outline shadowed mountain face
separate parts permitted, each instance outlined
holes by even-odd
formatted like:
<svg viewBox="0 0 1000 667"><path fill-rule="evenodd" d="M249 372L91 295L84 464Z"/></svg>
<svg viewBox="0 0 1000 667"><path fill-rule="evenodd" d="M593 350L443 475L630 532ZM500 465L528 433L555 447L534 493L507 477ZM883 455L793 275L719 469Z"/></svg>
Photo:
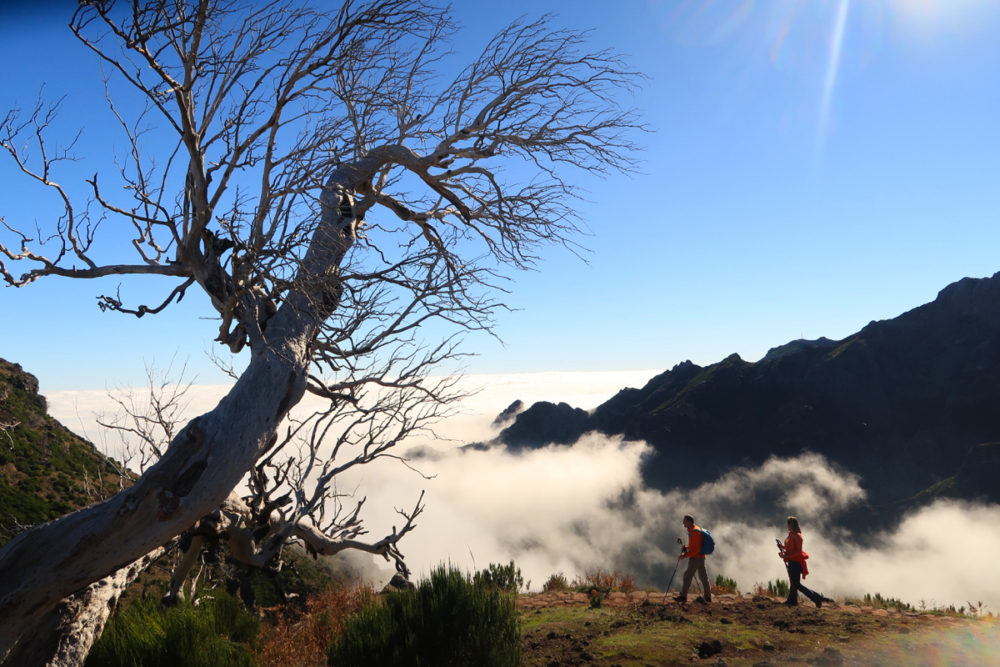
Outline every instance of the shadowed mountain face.
<svg viewBox="0 0 1000 667"><path fill-rule="evenodd" d="M651 379L642 389L625 389L589 414L564 404L537 403L523 412L498 438L513 449L538 447L553 442L569 444L589 430L648 442L656 450L642 470L647 483L656 488L695 486L737 466L761 464L769 455L793 456L805 451L817 452L861 477L872 505L899 504L915 496L1000 499L1000 413L1000 272L989 279L964 279L941 290L936 300L890 320L874 322L844 340L795 341L772 350L761 360L751 364L734 355L704 368L687 361Z"/></svg>

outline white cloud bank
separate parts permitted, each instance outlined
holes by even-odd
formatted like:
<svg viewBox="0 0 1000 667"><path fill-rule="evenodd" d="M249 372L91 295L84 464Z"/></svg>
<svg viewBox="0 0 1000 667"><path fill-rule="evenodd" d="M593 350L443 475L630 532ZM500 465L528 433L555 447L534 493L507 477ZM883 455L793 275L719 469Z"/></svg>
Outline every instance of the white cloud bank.
<svg viewBox="0 0 1000 667"><path fill-rule="evenodd" d="M513 559L536 590L555 572L572 577L599 569L633 575L640 584L663 587L676 561L681 516L690 512L716 535L717 550L708 563L711 578L720 573L735 579L742 590L786 576L773 543L784 537L784 516L795 513L801 519L811 572L805 584L829 596L857 596L878 593L917 605L940 606L982 602L990 611L1000 610L1000 579L994 561L1000 550L1000 506L941 501L906 516L894 530L875 536L852 536L835 527L837 516L865 498L857 477L836 468L819 455L809 454L789 459L772 459L757 467L739 469L694 489L659 492L642 486L639 463L653 451L644 444L589 434L574 446L552 446L516 454L499 447L486 450L461 449L456 443L487 440L495 434L489 422L515 399L561 401L591 409L625 386L640 386L655 373L640 371L627 373L549 373L520 376L473 376L467 381L484 390L466 403L464 413L441 424L441 434L454 440L427 444L415 464L430 480L390 460L366 466L339 482L342 489L357 488L369 498L364 515L372 536L382 534L399 521L394 508L409 508L424 489L428 507L402 545L411 569L420 577L446 561L469 570ZM57 392L48 396L51 414L99 444L108 444L93 420L93 413L110 409L104 392ZM193 387L188 395L190 416L211 408L226 391L226 387Z"/></svg>
<svg viewBox="0 0 1000 667"><path fill-rule="evenodd" d="M502 450L451 452L424 469L438 476L428 483L402 477L395 491L411 498L421 484L428 488L428 510L413 541L405 546L416 570L424 572L445 559L467 568L514 559L536 590L553 573L563 572L569 577L600 569L632 574L640 584L664 588L678 553L676 538L685 535L679 519L689 512L713 531L718 548L709 561L710 577L720 574L736 579L742 591L786 576L773 541L785 537L784 518L793 513L801 519L811 568L805 584L831 597L859 597L871 592L928 607L982 603L990 610L1000 610L1000 580L994 562L1000 550L1000 507L942 500L909 515L892 531L876 537L869 548L835 525L839 514L864 498L856 477L839 473L819 455L770 460L758 467L739 470L695 489L660 492L642 487L638 472L640 459L650 451L643 445L589 435L573 447L553 446L519 455Z"/></svg>

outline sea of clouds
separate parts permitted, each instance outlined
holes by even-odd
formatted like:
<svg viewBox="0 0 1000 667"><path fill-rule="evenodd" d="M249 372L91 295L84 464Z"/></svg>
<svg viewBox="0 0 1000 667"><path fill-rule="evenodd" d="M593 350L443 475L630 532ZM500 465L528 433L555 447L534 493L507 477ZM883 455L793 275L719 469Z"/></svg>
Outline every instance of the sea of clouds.
<svg viewBox="0 0 1000 667"><path fill-rule="evenodd" d="M498 445L482 449L461 447L468 442L488 442L497 432L492 420L515 399L561 401L590 410L626 386L642 386L655 371L468 376L467 385L481 390L463 404L462 412L439 425L441 439L417 441L398 447L411 455L407 466L388 459L353 470L338 481L338 488L368 497L363 515L371 537L379 538L401 522L396 509L411 509L422 491L427 507L401 546L417 579L444 563L470 571L513 560L536 591L553 573L572 579L599 570L632 575L640 586L664 587L677 563L682 515L691 514L714 534L718 548L707 564L712 580L718 573L736 580L742 592L785 576L774 542L785 535L785 517L792 513L801 519L810 570L806 585L832 598L878 593L922 607L983 605L985 610L1000 611L1000 578L995 573L996 554L1000 552L1000 506L941 500L908 514L897 525L879 535L853 535L839 526L838 519L866 498L862 480L816 454L770 459L759 466L735 469L707 484L665 491L645 487L639 470L644 457L656 455L648 445L589 433L572 446L556 445L516 453ZM57 392L47 395L52 415L114 456L120 443L96 424L95 415L115 410L107 392ZM190 417L213 407L227 387L193 386L186 395L185 416ZM354 556L342 559L354 570L364 570L378 585L392 574L386 564Z"/></svg>

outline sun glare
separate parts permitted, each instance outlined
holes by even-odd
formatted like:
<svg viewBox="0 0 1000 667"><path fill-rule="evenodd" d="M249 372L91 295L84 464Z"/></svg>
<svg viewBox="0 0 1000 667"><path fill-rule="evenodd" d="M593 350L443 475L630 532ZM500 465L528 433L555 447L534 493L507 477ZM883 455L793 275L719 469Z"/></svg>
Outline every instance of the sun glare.
<svg viewBox="0 0 1000 667"><path fill-rule="evenodd" d="M981 4L982 0L894 0L895 10L914 17L928 19L941 17L948 14L960 14L976 5Z"/></svg>
<svg viewBox="0 0 1000 667"><path fill-rule="evenodd" d="M938 33L943 29L949 31L976 26L978 12L986 8L990 0L891 0L892 14L908 28L929 35Z"/></svg>
<svg viewBox="0 0 1000 667"><path fill-rule="evenodd" d="M712 2L701 0L685 0L671 5L668 17L682 43L716 48L725 43L730 51L745 56L738 60L742 81L755 80L761 64L786 72L785 81L802 95L800 109L812 116L800 125L809 129L815 169L822 169L829 144L836 139L838 127L838 91L852 75L866 68L883 52L896 51L894 55L908 59L935 61L946 58L964 57L963 47L966 37L988 31L1000 0L795 0ZM808 145L803 132L802 146Z"/></svg>

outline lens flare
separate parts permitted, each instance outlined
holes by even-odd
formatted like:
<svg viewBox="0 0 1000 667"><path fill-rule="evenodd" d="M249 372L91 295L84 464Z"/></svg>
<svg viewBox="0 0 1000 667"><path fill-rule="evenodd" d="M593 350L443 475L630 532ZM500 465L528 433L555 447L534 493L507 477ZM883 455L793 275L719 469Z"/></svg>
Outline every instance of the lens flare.
<svg viewBox="0 0 1000 667"><path fill-rule="evenodd" d="M831 33L828 57L821 98L818 132L818 144L817 157L821 158L827 135L829 131L831 105L839 71L848 15L850 7L850 0L839 0L836 18Z"/></svg>
<svg viewBox="0 0 1000 667"><path fill-rule="evenodd" d="M896 13L914 20L929 21L938 21L943 19L960 20L963 16L985 4L984 0L893 0L893 8Z"/></svg>
<svg viewBox="0 0 1000 667"><path fill-rule="evenodd" d="M987 12L995 8L995 3L991 3L986 0L888 0L891 13L898 29L898 35L905 41L924 45L931 44L943 39L949 41L964 33L981 29L981 20Z"/></svg>

